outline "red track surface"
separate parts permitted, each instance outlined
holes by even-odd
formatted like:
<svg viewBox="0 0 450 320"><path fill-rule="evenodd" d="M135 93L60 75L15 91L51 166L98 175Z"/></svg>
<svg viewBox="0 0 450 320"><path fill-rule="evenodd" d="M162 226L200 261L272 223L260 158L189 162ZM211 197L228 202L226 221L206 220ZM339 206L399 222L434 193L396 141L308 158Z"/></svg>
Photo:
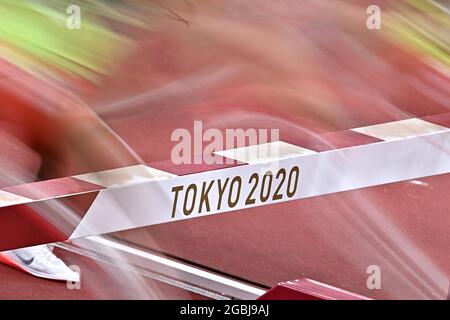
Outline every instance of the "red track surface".
<svg viewBox="0 0 450 320"><path fill-rule="evenodd" d="M450 185L449 175L421 179L422 184L404 182L276 205L119 233L118 237L191 261L216 270L269 287L281 281L306 277L374 298L446 298L450 272L450 255L448 251L450 223L449 201L447 195ZM426 109L404 104L407 108L394 115L363 110L346 110L350 114L348 121L338 124L320 123L319 119L312 125L308 119L262 105L224 107L225 103L221 98L219 103L211 102L184 108L167 106L134 115L107 118L108 123L152 166L178 174L214 169L210 166L174 166L169 162L172 145L168 143L172 131L177 128L192 128L194 120L202 120L205 127L226 128L281 128L281 140L314 149L316 141L314 134L325 134L332 131L405 118L443 112L445 108ZM127 291L125 285L107 275L96 263L77 256L67 255L68 262L83 266L86 289L71 292L62 284L32 278L7 267L1 266L2 281L1 298L123 298L144 297ZM382 290L368 290L366 286L367 275L366 268L371 265L379 265L382 271ZM192 297L185 293L147 280L150 292L155 292L154 287L164 291L163 297ZM229 100L239 104L240 94L234 97L228 95ZM308 128L313 134L303 131Z"/></svg>
<svg viewBox="0 0 450 320"><path fill-rule="evenodd" d="M434 296L430 289L441 293L439 298L446 297L446 279L436 275L436 269L440 268L446 278L450 275L450 256L448 252L450 220L449 201L446 195L450 187L449 175L421 179L422 185L406 182L254 209L217 216L153 227L147 229L123 232L119 236L182 258L246 279L268 286L284 280L308 277L374 298L422 298ZM168 136L172 127L189 127L193 120L182 117L184 124L155 118L150 114L140 122L133 120L133 132L129 132L126 125L119 131L151 164L153 159L145 157L148 153L159 155L169 151L165 143L156 146L156 141L163 141L164 131ZM366 286L366 268L370 265L379 265L383 271L383 288L379 291L369 291ZM233 119L233 125L238 126L243 122ZM288 142L296 138L291 131ZM285 139L285 131L281 131L281 139ZM155 138L146 140L147 135Z"/></svg>
<svg viewBox="0 0 450 320"><path fill-rule="evenodd" d="M74 254L59 249L55 249L55 253L69 265L76 265L80 268L81 274L81 280L80 289L68 289L66 282L59 282L40 279L23 273L17 270L4 265L0 265L1 282L0 291L0 299L101 299L191 299L196 300L205 298L194 294L157 281L151 280L130 271L126 271L120 268L99 262Z"/></svg>
<svg viewBox="0 0 450 320"><path fill-rule="evenodd" d="M267 286L272 286L281 281L307 277L373 298L446 298L450 273L450 202L448 195L450 181L449 174L422 179L418 182L404 182L248 210L119 233L118 237L185 259L222 272ZM409 83L395 80L401 72L409 75L432 71L400 52L396 52L388 57L399 67L389 75L374 73L343 50L336 49L333 53L334 64L330 66L330 73L340 72L339 66L352 61L357 71L364 75L368 87L373 86L390 98L387 102L362 93L367 86L353 83L322 84L320 80L289 85L324 96L334 97L336 115L330 117L329 113L296 106L292 101L284 100L282 94L268 91L262 86L241 85L231 86L225 90L211 90L210 94L181 101L169 94L159 101L133 103L134 109L127 109L125 113L105 116L107 122L149 165L177 174L183 174L217 168L213 166L175 166L168 160L173 146L170 142L171 133L178 128L192 129L194 120L202 120L205 128L279 128L281 140L312 149L321 148L316 136L340 130L414 117L420 117L448 112L448 107L435 101ZM135 298L117 279L112 279L94 262L70 254L65 256L66 261L82 266L86 288L78 292L68 291L64 285L29 277L4 266L0 267L2 282L0 293L3 298ZM107 100L112 100L148 89L148 73L141 72L142 62L153 59L163 68L171 69L162 63L165 56L179 54L166 48L163 43L151 44L123 67L122 76L117 77L108 85ZM382 269L382 290L368 290L366 284L367 276L366 267L377 264ZM179 290L146 281L150 289L156 286L168 297L179 297ZM189 66L184 70L170 70L174 78L189 74ZM195 60L187 52L179 52L187 55L186 61ZM165 83L155 83L150 86L157 87ZM344 141L333 141L337 146ZM387 48L376 48L381 52Z"/></svg>
<svg viewBox="0 0 450 320"><path fill-rule="evenodd" d="M449 174L423 179L419 183L405 182L270 206L121 233L118 236L241 278L270 287L281 281L306 277L374 298L446 298L450 273L450 255L447 248L450 243L450 203L446 194L450 187ZM152 166L178 174L214 169L209 166L175 167L168 161L172 145L167 143L173 130L180 128L192 129L194 120L202 120L205 128L280 128L280 139L315 150L319 149L317 135L350 128L414 117L420 117L448 112L446 106L432 101L407 83L397 82L377 83L377 75L367 69L366 80L380 91L392 92L390 103L377 101L341 86L312 85L311 89L332 95L341 102L338 117L326 117L304 108L295 109L290 102L256 87L246 86L215 92L199 103L185 103L168 98L156 107L134 115L130 113L105 118L109 124ZM398 67L395 72L407 74L434 72L416 61L410 57L398 51L390 57ZM367 277L366 268L371 265L379 265L382 271L382 290L368 290L366 284ZM126 68L128 74L139 74L137 70L141 57L134 57ZM118 92L125 87L121 81L112 84L111 91ZM336 57L344 63L350 58L337 50ZM132 78L137 89L144 80L137 75ZM356 62L356 71L364 73L363 67ZM449 124L448 117L435 122ZM337 146L343 141L331 141ZM267 102L272 100L276 107Z"/></svg>
<svg viewBox="0 0 450 320"><path fill-rule="evenodd" d="M446 298L450 273L450 255L447 248L450 243L450 204L447 195L450 185L449 174L423 179L418 182L405 182L265 207L120 233L118 236L241 278L270 287L281 281L306 277L374 298ZM323 117L306 109L293 109L290 102L276 97L276 108L268 103L273 97L261 88L246 86L215 93L209 98L199 103L184 104L176 100L167 99L161 104L135 116L131 113L105 119L150 165L177 174L214 169L209 166L177 167L168 162L172 145L167 143L173 130L180 128L192 129L194 120L202 120L205 128L280 128L280 139L298 145L318 150L317 135L345 129L403 119L445 113L448 107L432 101L407 83L395 82L377 83L375 74L368 72L368 81L378 89L392 92L391 101L396 107L388 106L342 87L311 86L315 90L324 90L323 94L332 94L341 104L337 118ZM400 67L395 71L409 74L434 71L416 62L408 65L400 61L415 60L400 52L390 56ZM379 265L382 271L382 290L367 290L367 267L371 265ZM450 123L448 116L439 119L436 123ZM128 74L133 74L134 62L127 66ZM344 141L331 141L338 146Z"/></svg>

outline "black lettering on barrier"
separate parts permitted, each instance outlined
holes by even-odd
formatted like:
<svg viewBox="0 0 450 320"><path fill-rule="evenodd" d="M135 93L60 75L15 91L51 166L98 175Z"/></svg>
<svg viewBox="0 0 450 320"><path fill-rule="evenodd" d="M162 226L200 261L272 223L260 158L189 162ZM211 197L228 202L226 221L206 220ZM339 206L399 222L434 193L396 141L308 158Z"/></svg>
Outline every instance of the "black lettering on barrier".
<svg viewBox="0 0 450 320"><path fill-rule="evenodd" d="M235 176L237 177L234 177L231 183L230 188L228 199L228 202L229 208L234 208L237 204L239 201L241 190L242 184L242 180L239 176ZM231 200L233 191L234 189L234 185L237 181L238 183L238 189L236 194L235 201L233 201Z"/></svg>
<svg viewBox="0 0 450 320"><path fill-rule="evenodd" d="M206 187L206 182L203 182L202 190L200 200L198 213L200 213L202 212L203 204L205 204L206 208L206 212L210 212L209 193L210 191L215 181L216 180L212 180L209 185L208 188L204 188Z"/></svg>
<svg viewBox="0 0 450 320"><path fill-rule="evenodd" d="M224 192L229 181L229 178L227 178L222 188L222 183L220 179L218 181L218 192L219 196L217 210L220 210L223 196Z"/></svg>
<svg viewBox="0 0 450 320"><path fill-rule="evenodd" d="M226 191L228 191L226 203L229 209L235 208L238 204L242 195L243 182L241 176L235 176L232 178L227 178L198 182L198 187L196 183L189 184L185 190L183 186L176 186L171 189L174 194L174 201L172 211L172 218L175 218L179 197L184 197L183 208L183 212L185 216L191 215L198 203L198 214L204 212L208 213L211 211L210 192L215 190L214 184L217 182L217 199L215 193L212 199L217 200L217 210L221 210ZM267 203L270 199L273 201L282 200L285 196L288 198L293 198L297 192L300 176L300 167L294 166L288 171L283 168L279 169L275 177L271 171L267 171L262 177L257 173L253 173L248 180L248 186L243 189L247 193L242 196L246 198L244 206L254 205L257 201L261 203ZM199 189L202 182L202 189ZM199 194L199 199L196 198Z"/></svg>
<svg viewBox="0 0 450 320"><path fill-rule="evenodd" d="M251 181L255 181L253 186L246 200L245 204L248 205L254 204L256 201L253 197L253 195L257 187L259 180L259 176L257 173L253 173L255 174L252 174L249 180L250 185L253 182Z"/></svg>
<svg viewBox="0 0 450 320"><path fill-rule="evenodd" d="M176 210L177 205L178 195L181 190L183 190L183 186L176 186L172 188L172 192L175 192L174 203L173 202L172 218L175 218Z"/></svg>
<svg viewBox="0 0 450 320"><path fill-rule="evenodd" d="M291 169L288 180L287 192L287 196L290 198L292 198L295 194L297 190L299 177L300 173L299 171L299 167L296 166ZM292 191L290 191L291 189L292 181L292 177L295 172L295 178L294 187Z"/></svg>
<svg viewBox="0 0 450 320"><path fill-rule="evenodd" d="M286 170L283 168L281 168L278 172L276 176L277 181L278 180L281 174L282 177L280 182L276 190L272 199L275 201L276 200L281 200L283 197L283 195L280 191L283 185L286 178Z"/></svg>
<svg viewBox="0 0 450 320"><path fill-rule="evenodd" d="M269 199L271 191L271 188L273 180L273 175L271 171L269 171L265 173L262 180L262 184L260 192L260 196L261 202L265 202ZM266 190L266 185L268 185L266 194L264 194L265 188ZM269 178L269 182L267 184L267 178Z"/></svg>
<svg viewBox="0 0 450 320"><path fill-rule="evenodd" d="M197 193L197 188L196 184L190 184L186 190L183 208L184 215L188 216L189 215L191 214L195 206L196 199ZM188 210L187 206L188 198L189 198L189 194L191 190L193 190L193 194L191 207Z"/></svg>

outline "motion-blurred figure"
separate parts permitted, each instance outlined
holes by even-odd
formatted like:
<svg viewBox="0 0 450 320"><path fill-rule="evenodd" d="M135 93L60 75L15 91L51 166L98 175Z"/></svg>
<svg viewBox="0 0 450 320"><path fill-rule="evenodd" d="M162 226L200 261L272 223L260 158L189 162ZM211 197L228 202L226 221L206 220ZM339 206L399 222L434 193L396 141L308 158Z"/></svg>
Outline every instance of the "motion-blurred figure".
<svg viewBox="0 0 450 320"><path fill-rule="evenodd" d="M138 159L128 147L102 122L78 96L88 91L104 74L113 62L113 57L121 52L125 42L118 36L104 28L100 22L86 17L83 21L82 29L73 31L66 28L66 15L64 6L47 6L35 1L16 2L7 0L0 3L0 14L2 18L0 22L0 121L5 132L3 144L7 143L19 150L30 149L39 155L39 165L32 164L28 167L5 165L22 161L20 152L10 155L9 159L2 154L2 186L18 184L35 180L52 178L86 172L91 172L139 163ZM0 253L0 257L4 262L36 276L58 280L79 281L78 274L72 271L45 246L32 247Z"/></svg>
<svg viewBox="0 0 450 320"><path fill-rule="evenodd" d="M170 108L185 107L192 103L217 103L243 106L264 104L328 131L350 128L363 119L381 123L386 115L402 116L422 109L425 103L430 110L448 109L448 79L442 74L432 74L428 65L440 71L449 69L448 8L442 1L382 1L383 33L366 30L366 8L371 1L236 1L153 1L147 0L125 1L25 1L3 0L0 4L0 119L10 145L39 154L39 159L25 167L3 166L9 177L1 182L6 185L109 169L141 163L139 157L97 116L96 112L107 118L111 113L138 114L142 108L162 108L162 101L169 100ZM35 265L34 275L72 279L73 275L44 247L19 250L0 254L29 272ZM67 15L66 8L74 3L82 8L81 28L73 30L66 28Z"/></svg>

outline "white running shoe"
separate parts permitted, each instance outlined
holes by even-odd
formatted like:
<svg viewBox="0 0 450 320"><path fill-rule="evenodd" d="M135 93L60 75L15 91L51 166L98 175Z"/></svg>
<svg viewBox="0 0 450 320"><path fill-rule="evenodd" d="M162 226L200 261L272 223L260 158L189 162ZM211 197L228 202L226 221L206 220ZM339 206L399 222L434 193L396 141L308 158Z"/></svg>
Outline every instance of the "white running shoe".
<svg viewBox="0 0 450 320"><path fill-rule="evenodd" d="M55 280L78 282L80 281L79 274L70 269L65 263L54 255L47 245L41 245L37 246L8 251L0 252L0 261L26 272L32 275L43 278Z"/></svg>

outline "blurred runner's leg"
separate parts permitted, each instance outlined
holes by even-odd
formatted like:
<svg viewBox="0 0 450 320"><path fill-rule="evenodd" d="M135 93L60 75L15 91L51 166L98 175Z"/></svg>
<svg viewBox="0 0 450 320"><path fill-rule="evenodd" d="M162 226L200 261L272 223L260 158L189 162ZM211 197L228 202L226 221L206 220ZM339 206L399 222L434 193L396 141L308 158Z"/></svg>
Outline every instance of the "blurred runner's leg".
<svg viewBox="0 0 450 320"><path fill-rule="evenodd" d="M22 142L40 155L41 165L38 173L30 173L38 180L98 171L140 163L138 158L90 109L85 103L66 87L67 82L62 84L47 76L53 73L55 78L62 74L71 74L80 81L71 83L69 87L77 89L76 84L94 80L112 60L108 58L121 51L116 45L121 39L100 25L86 19L82 30L69 34L65 26L65 12L51 6L41 6L26 2L18 5L12 1L4 1L0 6L0 11L7 13L6 18L0 24L0 49L2 53L0 76L0 97L3 105L0 111L0 121L20 127L26 133L21 138ZM60 280L78 281L78 274L72 271L45 246L38 246L0 253L0 260L19 269L39 277ZM10 181L5 184L18 184L22 181ZM69 35L71 40L71 46L67 44ZM39 41L45 38L45 43Z"/></svg>

